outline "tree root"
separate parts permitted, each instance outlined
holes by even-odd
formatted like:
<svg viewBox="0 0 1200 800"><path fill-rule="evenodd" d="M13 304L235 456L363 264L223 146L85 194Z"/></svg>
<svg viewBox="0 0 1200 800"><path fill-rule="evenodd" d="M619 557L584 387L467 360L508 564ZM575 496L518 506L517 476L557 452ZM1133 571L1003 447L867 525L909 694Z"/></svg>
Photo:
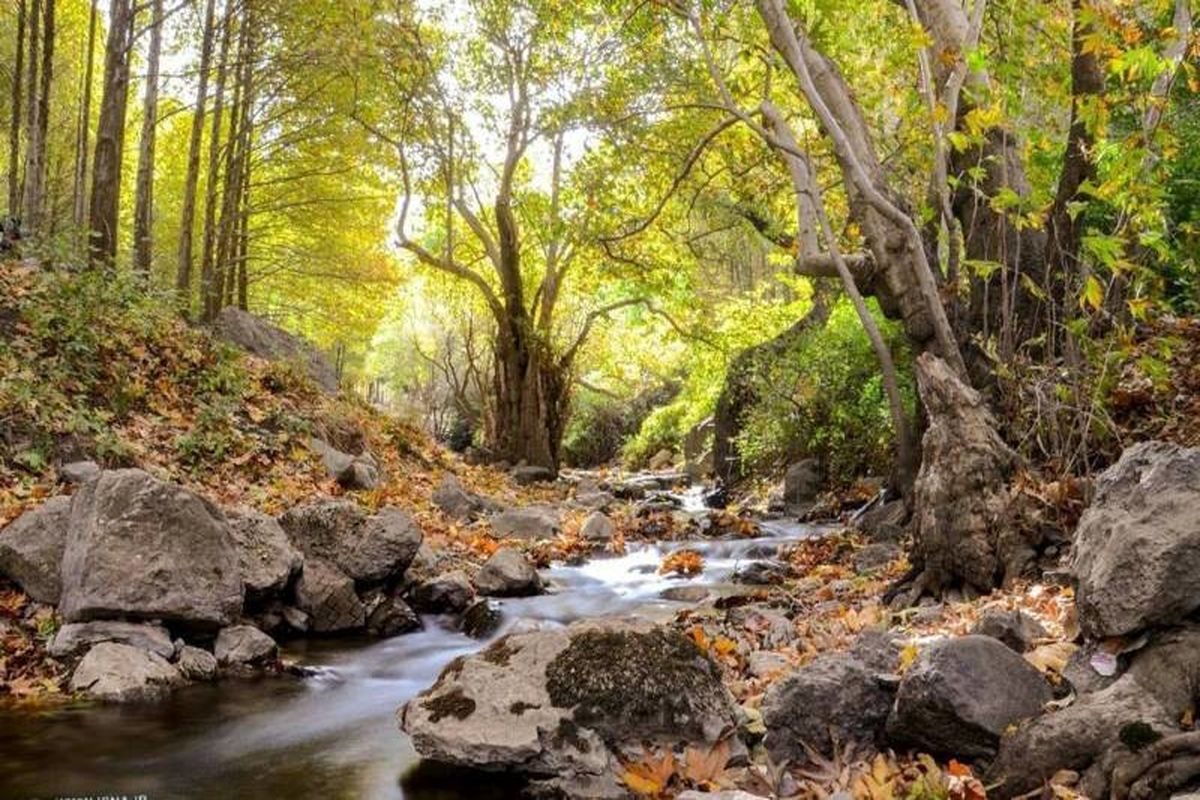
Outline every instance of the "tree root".
<svg viewBox="0 0 1200 800"><path fill-rule="evenodd" d="M1151 800L1168 792L1179 789L1200 778L1200 732L1188 732L1165 738L1142 750L1124 757L1117 762L1113 769L1111 779L1111 800Z"/></svg>

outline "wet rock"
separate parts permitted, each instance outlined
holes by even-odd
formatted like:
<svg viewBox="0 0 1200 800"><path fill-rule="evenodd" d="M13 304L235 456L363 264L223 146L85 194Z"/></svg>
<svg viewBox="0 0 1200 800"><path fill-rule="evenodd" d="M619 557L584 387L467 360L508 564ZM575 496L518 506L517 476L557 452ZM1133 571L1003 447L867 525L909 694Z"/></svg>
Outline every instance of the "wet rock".
<svg viewBox="0 0 1200 800"><path fill-rule="evenodd" d="M421 629L422 625L420 618L412 608L402 600L379 593L370 598L365 603L367 631L376 637L391 637Z"/></svg>
<svg viewBox="0 0 1200 800"><path fill-rule="evenodd" d="M402 575L415 556L423 538L421 529L407 513L389 505L370 517L352 500L320 500L292 508L280 516L280 524L307 557L329 561L354 580L362 582L379 582Z"/></svg>
<svg viewBox="0 0 1200 800"><path fill-rule="evenodd" d="M549 483L555 481L557 476L554 471L548 468L534 465L519 465L510 469L510 474L517 484L524 486L540 483Z"/></svg>
<svg viewBox="0 0 1200 800"><path fill-rule="evenodd" d="M486 514L501 510L498 504L485 497L465 489L458 477L450 473L446 473L441 482L432 494L432 502L445 513L458 520L471 520Z"/></svg>
<svg viewBox="0 0 1200 800"><path fill-rule="evenodd" d="M994 754L1002 733L1011 725L1037 715L1052 697L1050 688L1039 672L1021 657L995 639L983 636L966 636L936 642L924 648L903 676L888 727L889 738L894 742L910 744L933 753L961 757L988 757Z"/></svg>
<svg viewBox="0 0 1200 800"><path fill-rule="evenodd" d="M490 520L493 531L498 538L537 539L552 538L558 534L561 524L561 513L558 509L547 506L531 506L522 508L510 509L493 515Z"/></svg>
<svg viewBox="0 0 1200 800"><path fill-rule="evenodd" d="M903 552L899 545L891 542L876 542L865 546L854 555L854 567L857 573L868 573L883 569L902 556Z"/></svg>
<svg viewBox="0 0 1200 800"><path fill-rule="evenodd" d="M763 560L754 561L739 567L730 579L734 582L749 585L771 585L781 583L790 576L790 569L781 562Z"/></svg>
<svg viewBox="0 0 1200 800"><path fill-rule="evenodd" d="M1124 635L1149 626L1175 623L1200 607L1200 586L1194 578L1200 571L1200 450L1150 440L1127 449L1117 463L1097 478L1094 497L1076 529L1074 568L1078 580L1077 601L1081 631L1095 639Z"/></svg>
<svg viewBox="0 0 1200 800"><path fill-rule="evenodd" d="M1019 610L990 610L981 617L972 630L972 634L987 636L998 640L1017 653L1025 653L1032 649L1037 641L1047 637L1048 633L1038 621Z"/></svg>
<svg viewBox="0 0 1200 800"><path fill-rule="evenodd" d="M839 744L856 743L874 746L884 728L893 699L892 694L863 663L847 655L835 654L822 656L771 685L763 701L762 710L767 733L764 744L777 764L785 758L797 763L807 759L804 743L828 755L833 755L833 736Z"/></svg>
<svg viewBox="0 0 1200 800"><path fill-rule="evenodd" d="M355 591L354 581L331 564L316 558L309 558L305 562L295 588L297 606L308 616L309 630L319 633L333 632L361 628L365 623L365 610Z"/></svg>
<svg viewBox="0 0 1200 800"><path fill-rule="evenodd" d="M464 612L461 622L461 628L464 634L475 639L486 639L498 630L503 620L503 616L498 604L484 598L475 602Z"/></svg>
<svg viewBox="0 0 1200 800"><path fill-rule="evenodd" d="M698 603L708 598L711 593L707 587L695 585L689 586L680 586L670 587L662 591L659 596L663 599L677 602L694 603Z"/></svg>
<svg viewBox="0 0 1200 800"><path fill-rule="evenodd" d="M183 487L158 480L139 469L107 471L80 488L74 497L61 570L63 588L59 611L67 622L105 618L156 619L209 630L229 623L242 611L243 589L236 546L224 514L208 501Z"/></svg>
<svg viewBox="0 0 1200 800"><path fill-rule="evenodd" d="M808 458L792 464L787 470L784 477L783 498L785 505L800 505L813 502L820 492L823 482L823 474L818 459Z"/></svg>
<svg viewBox="0 0 1200 800"><path fill-rule="evenodd" d="M143 649L113 642L103 642L92 647L76 667L70 682L70 690L77 692L84 692L96 699L108 702L132 702L158 699L167 694L175 687L184 683L179 671L163 657Z"/></svg>
<svg viewBox="0 0 1200 800"><path fill-rule="evenodd" d="M71 498L66 495L51 498L38 507L24 513L0 531L0 574L8 577L23 589L34 601L57 605L61 594L60 570L71 512Z"/></svg>
<svg viewBox="0 0 1200 800"><path fill-rule="evenodd" d="M479 593L486 596L503 597L529 596L542 593L542 582L535 566L522 552L511 549L500 549L491 555L476 576L475 585Z"/></svg>
<svg viewBox="0 0 1200 800"><path fill-rule="evenodd" d="M175 647L167 630L162 625L133 623L121 621L96 621L81 623L69 623L62 626L50 642L48 652L56 658L68 658L79 654L102 642L115 642L152 652L166 659L174 658Z"/></svg>
<svg viewBox="0 0 1200 800"><path fill-rule="evenodd" d="M604 513L598 511L589 515L585 520L581 528L581 534L584 539L591 542L604 543L609 542L612 538L616 529L611 519Z"/></svg>
<svg viewBox="0 0 1200 800"><path fill-rule="evenodd" d="M59 478L63 483L79 485L87 482L98 476L101 470L99 466L93 461L76 461L63 466L58 470Z"/></svg>
<svg viewBox="0 0 1200 800"><path fill-rule="evenodd" d="M313 436L309 442L310 449L319 455L330 477L337 481L339 485L348 490L370 490L376 488L380 481L380 465L373 455L367 452L357 455L346 453L338 450L324 440Z"/></svg>
<svg viewBox="0 0 1200 800"><path fill-rule="evenodd" d="M176 667L184 678L194 681L211 681L217 677L218 667L217 659L212 653L197 647L184 645L180 650L176 663Z"/></svg>
<svg viewBox="0 0 1200 800"><path fill-rule="evenodd" d="M584 489L582 484L575 493L574 500L577 505L600 512L607 510L615 501L615 497L612 493L595 488L591 489Z"/></svg>
<svg viewBox="0 0 1200 800"><path fill-rule="evenodd" d="M268 360L296 364L326 392L332 394L338 391L338 382L336 372L325 357L308 342L287 332L264 319L232 306L227 306L219 312L214 323L214 330L219 337L239 346L258 357Z"/></svg>
<svg viewBox="0 0 1200 800"><path fill-rule="evenodd" d="M872 506L859 515L853 524L855 528L877 542L895 542L903 536L908 516L908 511L903 500L891 500Z"/></svg>
<svg viewBox="0 0 1200 800"><path fill-rule="evenodd" d="M282 528L274 518L252 510L238 510L227 513L232 535L238 552L239 568L247 596L254 599L260 599L282 591L302 566L303 555L295 548Z"/></svg>
<svg viewBox="0 0 1200 800"><path fill-rule="evenodd" d="M642 745L712 744L736 726L735 709L717 668L690 640L676 632L637 622L598 620L558 629L507 635L483 651L452 662L432 687L408 703L400 712L401 725L422 757L461 766L523 772L542 789L583 797L623 797L628 791L615 780L621 769L616 750L640 754Z"/></svg>
<svg viewBox="0 0 1200 800"><path fill-rule="evenodd" d="M219 665L228 668L249 668L266 666L278 658L278 646L272 638L255 627L248 625L238 625L222 629L217 636L214 646L214 654Z"/></svg>
<svg viewBox="0 0 1200 800"><path fill-rule="evenodd" d="M301 610L293 606L284 606L280 611L281 618L286 625L292 630L299 633L303 633L308 631L310 623L308 614Z"/></svg>
<svg viewBox="0 0 1200 800"><path fill-rule="evenodd" d="M474 597L474 591L466 574L459 569L438 576L420 584L413 589L409 598L413 607L424 613L459 613L466 609Z"/></svg>

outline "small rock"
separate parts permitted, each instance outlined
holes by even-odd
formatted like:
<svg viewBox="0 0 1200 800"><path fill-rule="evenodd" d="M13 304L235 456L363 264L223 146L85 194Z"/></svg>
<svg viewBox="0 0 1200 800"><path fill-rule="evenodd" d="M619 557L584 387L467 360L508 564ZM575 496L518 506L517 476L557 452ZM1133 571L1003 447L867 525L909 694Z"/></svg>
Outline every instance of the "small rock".
<svg viewBox="0 0 1200 800"><path fill-rule="evenodd" d="M99 466L93 461L76 461L63 466L58 470L60 480L65 483L79 485L87 482L98 476L101 470Z"/></svg>
<svg viewBox="0 0 1200 800"><path fill-rule="evenodd" d="M751 652L747 660L747 667L750 674L756 677L764 678L792 669L792 663L787 657L779 653L765 650L757 650Z"/></svg>
<svg viewBox="0 0 1200 800"><path fill-rule="evenodd" d="M48 650L51 655L57 658L67 658L78 654L102 642L114 642L149 651L169 660L175 655L175 647L166 629L160 625L135 623L120 621L94 621L83 623L69 623L62 626L51 641Z"/></svg>
<svg viewBox="0 0 1200 800"><path fill-rule="evenodd" d="M590 542L607 542L611 540L615 532L615 525L609 517L600 511L596 511L589 515L585 520L581 528L581 534L584 539Z"/></svg>
<svg viewBox="0 0 1200 800"><path fill-rule="evenodd" d="M511 469L510 474L516 483L522 486L531 485L537 483L547 483L555 481L557 476L554 471L548 468L534 465L520 465Z"/></svg>
<svg viewBox="0 0 1200 800"><path fill-rule="evenodd" d="M267 665L278 657L278 646L272 638L255 627L248 625L238 625L222 629L218 635L214 647L214 654L219 665L226 667L258 667Z"/></svg>
<svg viewBox="0 0 1200 800"><path fill-rule="evenodd" d="M1038 671L1021 657L995 639L983 636L968 636L938 641L924 648L903 676L888 727L889 736L894 742L910 744L935 754L974 758L994 755L1001 736L1010 725L1037 715L1052 697L1050 687Z"/></svg>
<svg viewBox="0 0 1200 800"><path fill-rule="evenodd" d="M413 589L410 598L413 607L425 613L459 613L466 609L474 597L474 592L466 574L459 569L439 576L420 584Z"/></svg>
<svg viewBox="0 0 1200 800"><path fill-rule="evenodd" d="M574 500L576 504L585 508L599 511L603 511L609 508L615 501L614 495L610 492L597 489L591 490L585 490L581 487L575 493Z"/></svg>
<svg viewBox="0 0 1200 800"><path fill-rule="evenodd" d="M854 555L854 567L856 572L865 574L885 568L894 561L902 556L903 552L899 545L892 542L875 542L865 546Z"/></svg>
<svg viewBox="0 0 1200 800"><path fill-rule="evenodd" d="M1036 641L1047 637L1048 633L1042 625L1033 618L1019 610L989 610L983 615L971 631L972 634L987 636L998 640L1017 653L1025 653L1032 649Z"/></svg>
<svg viewBox="0 0 1200 800"><path fill-rule="evenodd" d="M561 524L561 513L556 509L544 506L531 506L523 508L511 509L493 515L489 520L496 536L501 538L540 539L552 538L558 534Z"/></svg>
<svg viewBox="0 0 1200 800"><path fill-rule="evenodd" d="M504 597L527 596L539 594L542 590L542 582L535 566L523 553L512 549L499 549L487 560L476 577L475 585L479 593L486 596Z"/></svg>
<svg viewBox="0 0 1200 800"><path fill-rule="evenodd" d="M659 596L663 599L676 602L694 603L698 603L708 598L711 593L709 589L703 586L697 585L692 585L688 586L680 586L670 587L661 591Z"/></svg>
<svg viewBox="0 0 1200 800"><path fill-rule="evenodd" d="M498 504L477 494L467 491L456 476L447 472L432 495L432 502L445 513L458 520L472 520L486 513L500 510Z"/></svg>
<svg viewBox="0 0 1200 800"><path fill-rule="evenodd" d="M488 599L482 599L475 602L464 612L461 622L462 632L474 639L486 639L498 630L503 620L503 615L498 605Z"/></svg>
<svg viewBox="0 0 1200 800"><path fill-rule="evenodd" d="M85 692L93 698L108 702L131 702L159 699L184 681L180 672L163 657L143 649L113 642L103 642L92 647L76 667L70 682L71 691Z"/></svg>
<svg viewBox="0 0 1200 800"><path fill-rule="evenodd" d="M368 632L377 637L391 637L422 629L421 619L412 608L402 600L379 593L365 602L366 614L366 624Z"/></svg>
<svg viewBox="0 0 1200 800"><path fill-rule="evenodd" d="M34 600L41 603L58 604L61 593L60 570L71 512L71 499L68 495L51 498L38 507L26 512L0 531L0 575L5 575L15 582Z"/></svg>
<svg viewBox="0 0 1200 800"><path fill-rule="evenodd" d="M355 591L353 580L341 572L334 566L316 558L309 558L304 565L296 585L295 592L298 608L308 615L309 629L316 633L331 632L361 628L365 623L365 610Z"/></svg>
<svg viewBox="0 0 1200 800"><path fill-rule="evenodd" d="M789 577L790 571L787 566L779 562L762 560L751 562L737 569L731 578L732 582L750 585L771 585L781 583Z"/></svg>
<svg viewBox="0 0 1200 800"><path fill-rule="evenodd" d="M283 621L293 630L300 633L306 632L309 627L309 615L294 606L284 606L280 612Z"/></svg>
<svg viewBox="0 0 1200 800"><path fill-rule="evenodd" d="M208 651L192 646L185 645L181 649L177 659L176 666L182 675L189 680L198 681L210 681L216 679L218 668L218 663L216 657Z"/></svg>

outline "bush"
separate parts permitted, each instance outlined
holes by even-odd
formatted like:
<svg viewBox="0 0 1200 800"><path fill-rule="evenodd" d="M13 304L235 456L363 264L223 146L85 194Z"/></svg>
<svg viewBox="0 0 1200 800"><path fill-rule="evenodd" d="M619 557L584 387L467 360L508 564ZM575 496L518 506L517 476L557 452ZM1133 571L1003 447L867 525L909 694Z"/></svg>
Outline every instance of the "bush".
<svg viewBox="0 0 1200 800"><path fill-rule="evenodd" d="M574 467L593 467L613 462L621 453L623 444L636 433L655 407L670 401L679 391L678 384L665 384L630 399L615 399L588 390L577 398L564 438L562 449L565 462Z"/></svg>

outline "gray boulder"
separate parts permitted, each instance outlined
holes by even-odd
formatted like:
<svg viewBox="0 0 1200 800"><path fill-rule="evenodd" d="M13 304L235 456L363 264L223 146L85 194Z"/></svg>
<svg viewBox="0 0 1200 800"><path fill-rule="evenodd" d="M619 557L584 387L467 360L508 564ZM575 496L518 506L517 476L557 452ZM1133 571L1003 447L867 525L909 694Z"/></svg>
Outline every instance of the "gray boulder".
<svg viewBox="0 0 1200 800"><path fill-rule="evenodd" d="M771 685L763 701L762 710L767 732L764 744L777 764L787 758L798 764L807 758L805 744L831 756L835 745L830 734L842 745L853 742L874 747L884 729L894 694L876 676L875 672L853 657L843 654L823 655Z"/></svg>
<svg viewBox="0 0 1200 800"><path fill-rule="evenodd" d="M102 642L114 642L142 649L156 654L165 659L174 658L175 647L167 630L162 625L103 620L63 625L51 640L48 649L49 653L56 658L67 658L75 656Z"/></svg>
<svg viewBox="0 0 1200 800"><path fill-rule="evenodd" d="M539 483L549 483L555 481L557 476L553 470L546 467L522 464L512 468L510 474L516 483L523 486Z"/></svg>
<svg viewBox="0 0 1200 800"><path fill-rule="evenodd" d="M423 538L421 529L407 513L395 507L386 507L370 517L351 500L318 500L289 509L280 518L280 524L306 556L330 561L353 580L363 582L378 582L402 575L415 556Z"/></svg>
<svg viewBox="0 0 1200 800"><path fill-rule="evenodd" d="M250 625L238 625L222 629L217 636L214 646L214 656L221 667L260 667L268 665L278 657L278 646L270 636Z"/></svg>
<svg viewBox="0 0 1200 800"><path fill-rule="evenodd" d="M561 524L561 514L558 509L550 506L530 506L522 508L510 509L493 515L490 520L493 531L497 537L504 538L533 539L553 538L559 531Z"/></svg>
<svg viewBox="0 0 1200 800"><path fill-rule="evenodd" d="M855 528L877 542L894 542L902 537L909 514L903 500L893 500L874 505L864 511L852 522Z"/></svg>
<svg viewBox="0 0 1200 800"><path fill-rule="evenodd" d="M324 440L313 436L309 442L310 448L320 456L328 474L344 488L350 490L371 490L379 485L381 474L379 462L369 453L365 452L359 455L352 455L338 450Z"/></svg>
<svg viewBox="0 0 1200 800"><path fill-rule="evenodd" d="M216 657L211 653L200 648L184 645L180 649L176 663L176 667L184 678L194 681L211 681L217 677L218 669L218 663Z"/></svg>
<svg viewBox="0 0 1200 800"><path fill-rule="evenodd" d="M16 583L37 603L58 604L61 593L60 569L70 516L71 498L66 495L51 498L38 507L24 513L0 531L0 574L7 576Z"/></svg>
<svg viewBox="0 0 1200 800"><path fill-rule="evenodd" d="M272 361L291 362L301 369L327 393L336 393L338 389L337 374L324 356L308 342L261 318L233 306L227 306L219 312L214 323L215 333L223 339L241 347L257 357Z"/></svg>
<svg viewBox="0 0 1200 800"><path fill-rule="evenodd" d="M1151 440L1126 449L1117 463L1097 478L1094 498L1080 520L1075 536L1074 572L1077 578L1077 604L1081 630L1090 638L1104 638L1128 634L1143 628L1176 622L1200 608L1200 584L1195 579L1200 572L1200 450Z"/></svg>
<svg viewBox="0 0 1200 800"><path fill-rule="evenodd" d="M243 589L237 549L229 525L220 510L203 498L180 486L160 481L139 469L108 471L81 487L74 497L62 563L62 594L59 611L67 622L106 618L155 619L211 629L230 623L242 609Z"/></svg>
<svg viewBox="0 0 1200 800"><path fill-rule="evenodd" d="M813 502L819 493L823 484L823 477L819 462L815 459L807 458L793 464L786 471L784 478L783 501L789 505L799 505Z"/></svg>
<svg viewBox="0 0 1200 800"><path fill-rule="evenodd" d="M433 686L404 706L398 716L420 756L453 765L524 773L541 789L575 797L626 797L628 789L616 782L622 760L642 752L642 746L696 745L709 747L737 726L734 705L717 668L693 642L677 632L641 622L596 619L564 628L506 635L483 651L451 662Z"/></svg>
<svg viewBox="0 0 1200 800"><path fill-rule="evenodd" d="M972 758L993 756L1001 736L1010 725L1037 715L1052 697L1050 687L1038 671L1020 656L998 641L989 637L968 635L963 637L938 641L924 648L903 676L888 725L888 736L895 742L909 744L936 754Z"/></svg>
<svg viewBox="0 0 1200 800"><path fill-rule="evenodd" d="M62 466L59 470L59 477L62 482L69 484L82 484L98 476L102 470L94 461L75 461Z"/></svg>
<svg viewBox="0 0 1200 800"><path fill-rule="evenodd" d="M295 588L296 603L299 609L307 615L308 629L319 634L361 628L365 623L365 609L355 590L354 581L331 564L316 558L309 558L305 562Z"/></svg>
<svg viewBox="0 0 1200 800"><path fill-rule="evenodd" d="M1038 621L1019 610L992 610L984 613L972 630L972 634L987 636L998 640L1017 653L1024 653L1034 648L1035 642L1048 636L1048 632Z"/></svg>
<svg viewBox="0 0 1200 800"><path fill-rule="evenodd" d="M451 473L446 473L441 482L432 494L432 502L445 513L455 519L464 521L474 519L482 515L500 510L499 505L492 500L467 490L456 476Z"/></svg>
<svg viewBox="0 0 1200 800"><path fill-rule="evenodd" d="M251 510L239 510L227 513L232 535L238 551L239 568L248 597L262 598L282 591L303 564L303 556L293 545L282 528L273 517Z"/></svg>
<svg viewBox="0 0 1200 800"><path fill-rule="evenodd" d="M861 573L870 573L884 568L904 554L901 547L893 542L875 542L865 546L854 555L853 561L856 572Z"/></svg>
<svg viewBox="0 0 1200 800"><path fill-rule="evenodd" d="M365 600L366 626L369 633L379 637L391 637L421 629L422 623L415 611L402 600L379 593Z"/></svg>
<svg viewBox="0 0 1200 800"><path fill-rule="evenodd" d="M608 516L600 511L596 511L589 515L585 520L581 528L581 535L586 541L599 543L608 542L612 539L616 529L614 524Z"/></svg>
<svg viewBox="0 0 1200 800"><path fill-rule="evenodd" d="M133 702L159 699L184 682L178 669L161 656L143 649L113 642L103 642L92 647L76 667L70 682L70 689L75 692L83 692L96 699L108 702Z"/></svg>
<svg viewBox="0 0 1200 800"><path fill-rule="evenodd" d="M480 599L471 604L463 614L461 622L461 629L463 633L474 639L485 639L495 633L503 622L503 615L497 604L487 599Z"/></svg>
<svg viewBox="0 0 1200 800"><path fill-rule="evenodd" d="M490 556L476 576L475 587L481 595L497 597L537 595L542 591L542 582L535 566L522 552L511 549L500 549Z"/></svg>
<svg viewBox="0 0 1200 800"><path fill-rule="evenodd" d="M435 577L421 583L414 587L409 598L413 607L422 612L429 613L458 613L464 611L474 598L475 593L466 574L459 569Z"/></svg>

